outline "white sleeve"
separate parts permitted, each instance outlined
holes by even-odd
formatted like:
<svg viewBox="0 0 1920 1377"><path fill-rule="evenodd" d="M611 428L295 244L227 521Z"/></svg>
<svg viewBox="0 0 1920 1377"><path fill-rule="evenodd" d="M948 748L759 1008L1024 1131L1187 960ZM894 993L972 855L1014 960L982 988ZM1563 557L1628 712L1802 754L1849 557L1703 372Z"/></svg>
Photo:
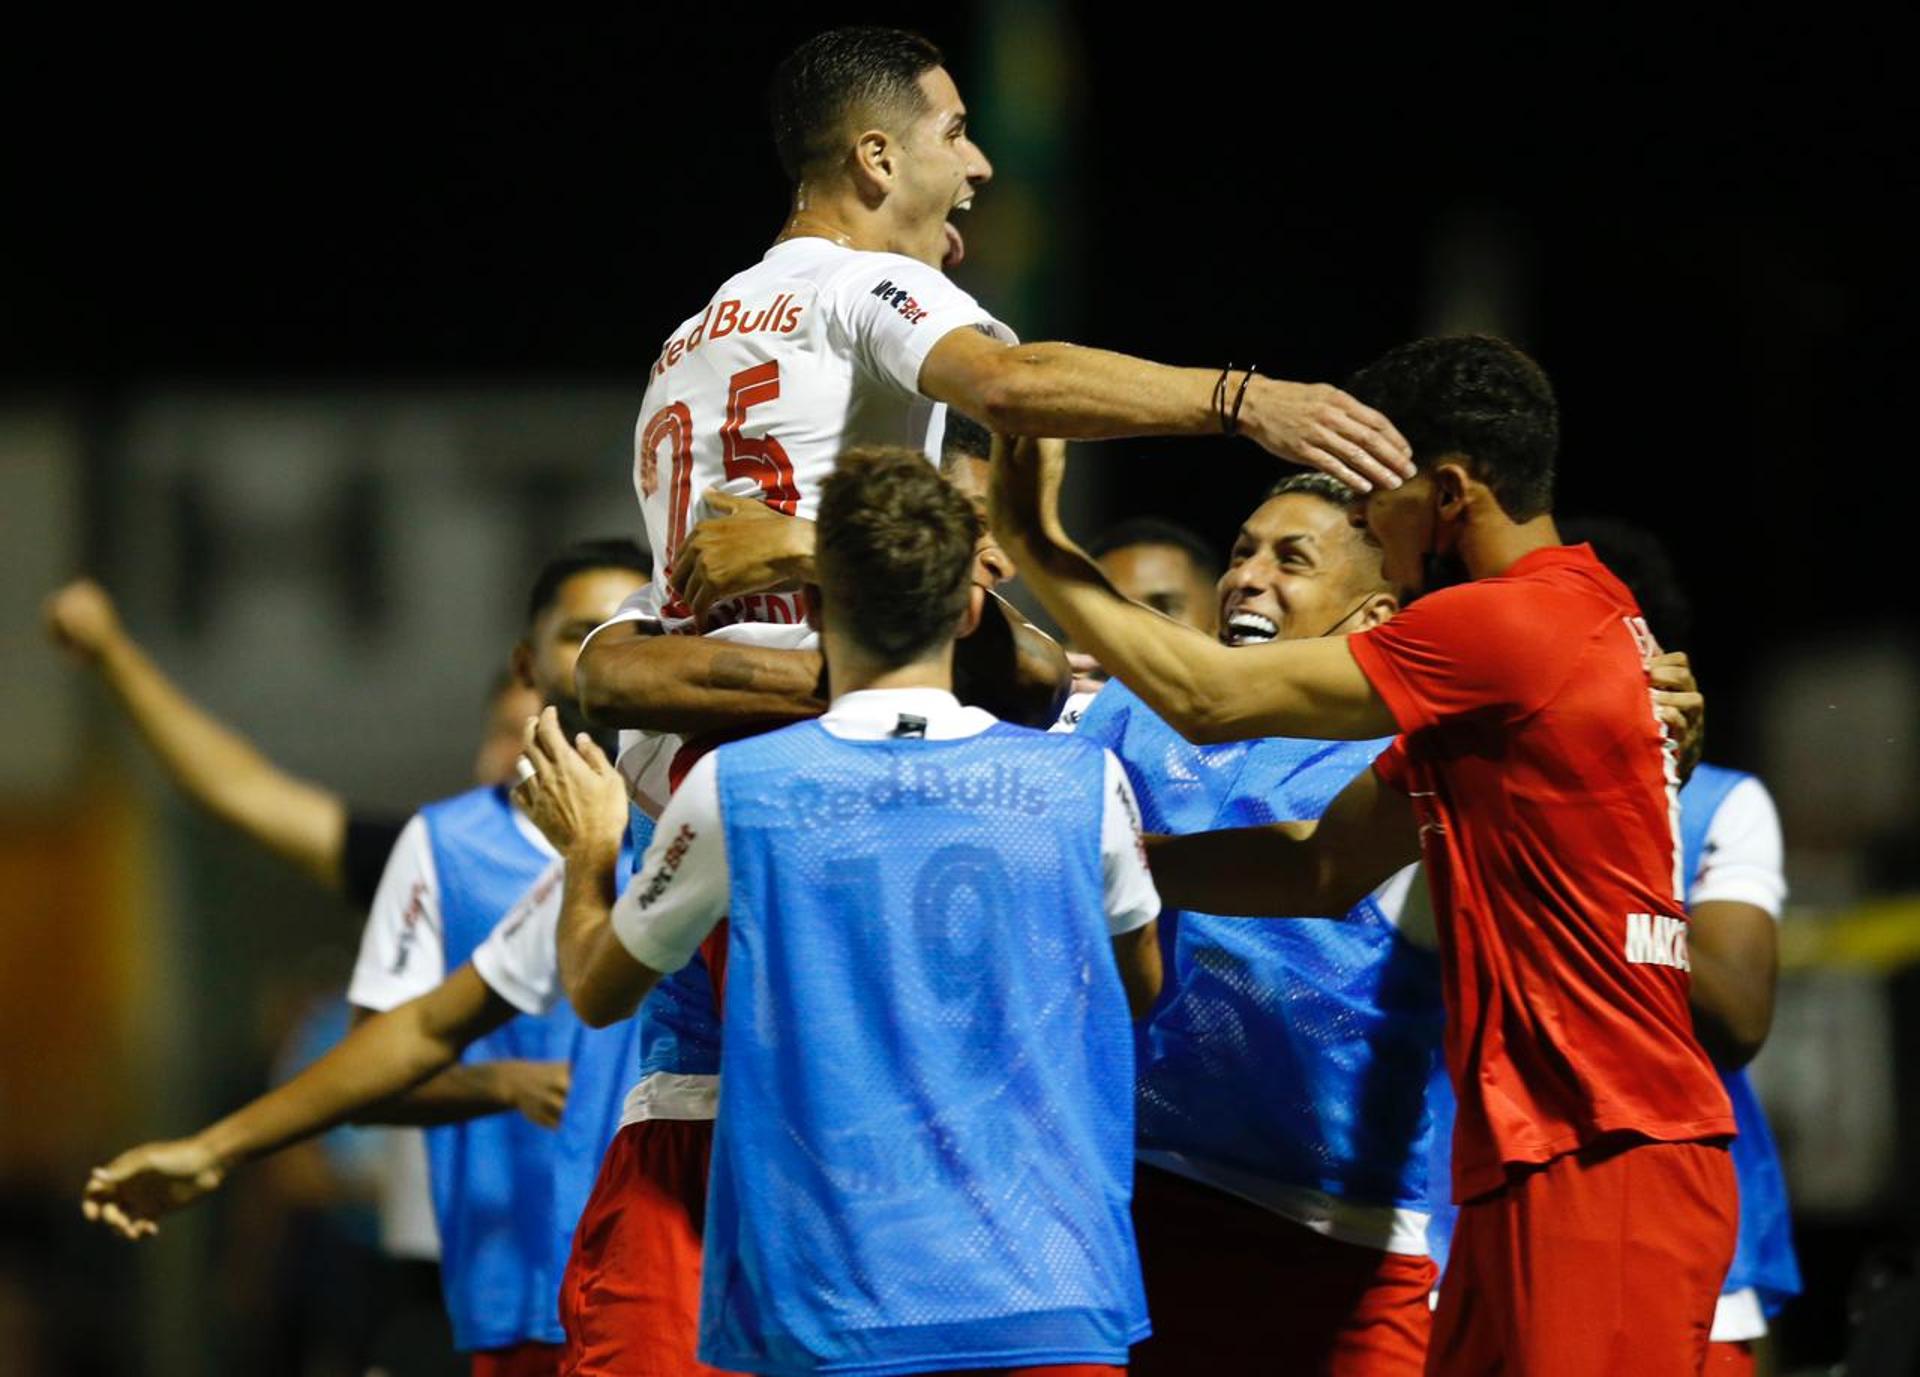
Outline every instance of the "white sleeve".
<svg viewBox="0 0 1920 1377"><path fill-rule="evenodd" d="M611 920L616 937L638 962L664 975L685 967L728 909L730 886L718 792L716 753L708 753L693 766L662 812L638 874L613 906Z"/></svg>
<svg viewBox="0 0 1920 1377"><path fill-rule="evenodd" d="M904 392L918 395L921 366L935 343L954 329L973 328L1010 344L1018 341L1009 329L994 319L977 301L938 270L899 254L863 254L858 266L838 276L825 296L833 326L844 335L856 360L867 373L890 382Z"/></svg>
<svg viewBox="0 0 1920 1377"><path fill-rule="evenodd" d="M1746 778L1728 792L1710 822L1701 855L1700 865L1686 898L1690 905L1711 901L1743 902L1759 907L1778 920L1788 891L1783 870L1783 842L1776 809L1766 787L1756 778Z"/></svg>
<svg viewBox="0 0 1920 1377"><path fill-rule="evenodd" d="M482 980L498 995L523 1013L543 1015L558 1003L560 991L557 951L557 927L563 899L564 861L555 859L474 951L471 961Z"/></svg>
<svg viewBox="0 0 1920 1377"><path fill-rule="evenodd" d="M1110 934L1117 936L1140 928L1158 916L1162 904L1149 871L1143 843L1141 818L1134 792L1115 754L1103 748L1105 767L1104 805L1101 843L1106 912Z"/></svg>
<svg viewBox="0 0 1920 1377"><path fill-rule="evenodd" d="M1071 694L1065 703L1057 720L1047 730L1052 733L1071 733L1076 730L1086 710L1098 694L1084 691Z"/></svg>
<svg viewBox="0 0 1920 1377"><path fill-rule="evenodd" d="M381 1013L437 987L445 978L445 956L437 878L425 817L416 814L405 826L385 866L370 909L348 992L348 1003Z"/></svg>
<svg viewBox="0 0 1920 1377"><path fill-rule="evenodd" d="M650 582L643 585L621 602L612 616L592 630L581 642L582 651L595 636L610 627L626 623L658 624L660 617L660 602L657 583Z"/></svg>

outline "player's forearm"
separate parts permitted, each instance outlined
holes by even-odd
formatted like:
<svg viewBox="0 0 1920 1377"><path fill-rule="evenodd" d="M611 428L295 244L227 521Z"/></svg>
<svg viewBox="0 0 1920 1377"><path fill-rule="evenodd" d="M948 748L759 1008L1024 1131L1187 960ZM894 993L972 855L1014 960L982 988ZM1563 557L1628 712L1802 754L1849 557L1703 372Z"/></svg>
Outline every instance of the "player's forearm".
<svg viewBox="0 0 1920 1377"><path fill-rule="evenodd" d="M772 726L810 719L826 711L822 658L817 652L745 646L695 636L643 635L619 626L597 634L582 652L576 668L576 687L583 712L597 725L693 735L761 724Z"/></svg>
<svg viewBox="0 0 1920 1377"><path fill-rule="evenodd" d="M1063 343L1047 342L1010 347L952 378L922 378L936 400L946 401L999 433L1093 439L1134 436L1218 434L1221 426L1215 401L1219 370L1172 367L1109 351Z"/></svg>
<svg viewBox="0 0 1920 1377"><path fill-rule="evenodd" d="M1284 823L1261 827L1216 830L1181 836L1148 835L1145 843L1155 886L1167 907L1226 916L1263 917L1323 917L1344 915L1371 890L1366 875L1342 872L1310 823Z"/></svg>
<svg viewBox="0 0 1920 1377"><path fill-rule="evenodd" d="M1195 742L1228 740L1253 733L1244 729L1250 716L1240 701L1246 697L1246 675L1235 673L1235 653L1208 636L1121 596L1091 559L1069 542L1020 533L1004 539L1021 567L1029 588L1058 622L1075 648L1091 653L1112 676L1123 681L1176 730ZM1281 686L1268 684L1273 693L1259 707L1275 708Z"/></svg>
<svg viewBox="0 0 1920 1377"><path fill-rule="evenodd" d="M1761 1050L1770 1031L1777 980L1777 942L1772 915L1755 905L1723 901L1702 904L1693 909L1689 922L1690 999L1696 1035L1717 1066L1728 1071L1744 1066Z"/></svg>
<svg viewBox="0 0 1920 1377"><path fill-rule="evenodd" d="M603 1027L631 1015L652 984L651 974L625 951L612 927L611 912L616 896L617 842L612 850L588 843L568 853L556 940L561 986L580 1019L592 1027Z"/></svg>
<svg viewBox="0 0 1920 1377"><path fill-rule="evenodd" d="M337 890L341 883L340 863L346 828L346 808L339 796L281 771L240 735L201 709L174 685L134 642L123 637L102 648L98 661L103 678L176 785L195 802L260 845L300 867L320 883Z"/></svg>
<svg viewBox="0 0 1920 1377"><path fill-rule="evenodd" d="M507 1062L479 1062L452 1065L408 1091L353 1112L349 1117L353 1123L427 1127L470 1120L517 1107L504 1071Z"/></svg>
<svg viewBox="0 0 1920 1377"><path fill-rule="evenodd" d="M296 1077L204 1130L199 1137L225 1169L267 1154L296 1141L313 1136L411 1088L456 1061L461 1044L445 1033L429 1028L418 1000L364 1021L336 1047Z"/></svg>

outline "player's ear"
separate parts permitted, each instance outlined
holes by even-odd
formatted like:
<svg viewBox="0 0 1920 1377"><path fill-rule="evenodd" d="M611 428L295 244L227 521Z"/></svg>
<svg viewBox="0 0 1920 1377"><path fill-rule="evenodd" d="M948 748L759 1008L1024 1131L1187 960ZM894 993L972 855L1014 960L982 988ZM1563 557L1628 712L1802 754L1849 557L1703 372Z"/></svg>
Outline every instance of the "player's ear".
<svg viewBox="0 0 1920 1377"><path fill-rule="evenodd" d="M1464 464L1455 458L1436 464L1432 471L1432 481L1434 486L1439 514L1444 519L1457 519L1464 514L1470 492L1477 485Z"/></svg>
<svg viewBox="0 0 1920 1377"><path fill-rule="evenodd" d="M1400 609L1400 601L1395 594L1384 590L1371 596L1361 607L1355 618L1357 629L1364 630L1377 626L1389 620Z"/></svg>
<svg viewBox="0 0 1920 1377"><path fill-rule="evenodd" d="M513 679L523 686L537 690L539 686L534 676L534 657L531 645L527 641L523 640L516 643L510 655L509 668Z"/></svg>
<svg viewBox="0 0 1920 1377"><path fill-rule="evenodd" d="M856 185L868 203L877 204L892 187L897 170L898 147L883 130L869 129L858 135L853 146L851 167Z"/></svg>

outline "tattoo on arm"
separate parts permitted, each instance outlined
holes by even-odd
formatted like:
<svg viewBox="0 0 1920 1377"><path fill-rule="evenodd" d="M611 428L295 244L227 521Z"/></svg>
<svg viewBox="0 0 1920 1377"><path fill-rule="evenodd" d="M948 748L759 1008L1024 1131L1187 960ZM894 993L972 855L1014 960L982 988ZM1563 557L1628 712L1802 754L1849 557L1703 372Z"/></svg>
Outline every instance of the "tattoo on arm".
<svg viewBox="0 0 1920 1377"><path fill-rule="evenodd" d="M709 667L708 678L709 687L724 690L741 690L753 687L756 677L754 664L750 656L737 651L723 650L715 654Z"/></svg>

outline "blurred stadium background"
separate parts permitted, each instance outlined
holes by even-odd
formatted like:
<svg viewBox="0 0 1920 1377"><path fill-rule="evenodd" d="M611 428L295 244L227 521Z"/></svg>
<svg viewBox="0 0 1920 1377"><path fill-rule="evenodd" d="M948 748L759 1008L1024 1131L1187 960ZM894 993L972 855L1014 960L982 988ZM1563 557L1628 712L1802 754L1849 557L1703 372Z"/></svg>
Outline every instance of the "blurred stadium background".
<svg viewBox="0 0 1920 1377"><path fill-rule="evenodd" d="M37 604L69 575L95 572L169 674L285 764L363 802L400 810L460 788L535 565L567 537L639 533L629 476L633 414L658 341L724 276L758 256L785 209L760 102L772 61L801 36L854 14L689 8L596 22L281 15L218 28L158 14L20 43L0 284L0 511L6 515L0 777L0 1373L222 1373L325 1276L289 1274L257 1223L265 1195L303 1203L299 1181L272 1180L180 1218L138 1251L81 1227L76 1196L88 1165L138 1138L186 1130L257 1090L310 1002L344 979L359 920L178 803L95 689L44 642ZM1847 1296L1871 1257L1920 1233L1920 632L1910 609L1911 447L1895 403L1909 389L1915 96L1888 28L1844 13L1641 22L1581 9L1501 21L1188 9L1153 20L1060 0L984 1L884 14L945 46L998 175L969 220L964 283L1028 338L1065 337L1187 363L1255 362L1276 376L1336 379L1389 344L1426 331L1492 328L1535 351L1561 387L1566 437L1560 510L1638 521L1669 541L1697 607L1693 655L1710 700L1708 758L1761 772L1782 806L1793 891L1779 1018L1756 1070L1788 1163L1808 1293L1779 1323L1779 1371L1817 1370L1841 1356ZM1110 444L1076 464L1077 527L1151 512L1225 540L1273 472L1251 445Z"/></svg>

